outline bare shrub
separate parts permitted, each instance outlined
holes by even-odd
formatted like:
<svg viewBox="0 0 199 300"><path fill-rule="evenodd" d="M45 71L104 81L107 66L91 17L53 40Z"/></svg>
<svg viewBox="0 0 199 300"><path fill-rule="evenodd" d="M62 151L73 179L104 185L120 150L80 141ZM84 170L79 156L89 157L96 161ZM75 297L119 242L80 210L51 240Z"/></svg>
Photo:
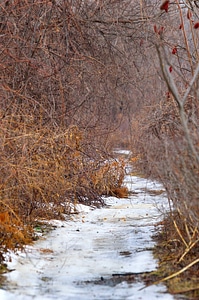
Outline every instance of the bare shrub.
<svg viewBox="0 0 199 300"><path fill-rule="evenodd" d="M31 226L35 220L54 218L63 218L65 214L69 214L74 208L77 203L82 203L86 205L99 206L103 205L103 198L100 196L115 193L115 188L119 190L122 186L124 171L124 164L118 160L114 160L106 154L98 153L99 157L89 154L88 146L85 142L84 133L76 126L67 128L59 126L57 129L45 126L38 128L33 115L19 115L14 114L1 118L0 138L1 142L0 153L1 170L0 185L0 224L1 234L0 251L3 252L9 249L14 249L30 241L33 234Z"/></svg>
<svg viewBox="0 0 199 300"><path fill-rule="evenodd" d="M59 217L64 213L70 212L70 204L80 202L91 205L98 205L102 203L101 194L126 196L127 192L122 185L125 166L109 154L114 147L134 145L139 135L140 125L131 128L131 124L139 124L143 102L149 108L158 94L160 71L157 76L158 67L157 56L147 56L153 52L151 42L155 33L148 28L152 28L154 7L159 9L159 2L149 1L112 0L88 1L77 0L71 1L28 1L6 0L0 3L2 13L0 17L1 39L0 89L1 153L1 210L3 214L8 212L10 219L12 214L6 207L11 209L21 222L30 222L37 216ZM142 130L140 142L145 141L144 132ZM162 19L156 18L159 22L157 26L161 25ZM155 126L149 122L152 132ZM149 109L144 115L148 117ZM165 87L162 79L161 84ZM146 123L144 129L148 128Z"/></svg>
<svg viewBox="0 0 199 300"><path fill-rule="evenodd" d="M0 3L1 12L0 19L1 38L0 53L1 57L0 76L0 120L1 124L0 135L1 183L0 200L0 213L2 213L2 227L7 221L14 224L9 230L15 232L15 224L19 221L21 225L29 224L37 217L60 217L65 213L70 212L71 204L80 202L91 205L102 205L102 194L126 195L126 191L121 185L124 174L123 165L108 154L114 146L123 144L120 140L123 136L122 127L128 130L131 111L139 105L136 99L140 91L135 88L134 71L138 72L139 67L130 56L139 56L141 66L140 45L143 35L140 29L143 23L139 2L125 1L32 1L5 0ZM1 246L6 244L4 237ZM130 143L127 137L125 145ZM132 87L134 91L132 104Z"/></svg>
<svg viewBox="0 0 199 300"><path fill-rule="evenodd" d="M149 30L151 47L157 53L160 65L154 64L154 73L158 80L160 88L156 90L156 81L151 89L152 91L149 95L148 103L144 104L137 119L133 121L135 137L134 142L134 156L139 155L139 160L135 161L145 174L160 180L163 184L165 188L173 210L170 214L170 227L166 229L169 233L167 243L176 239L179 245L175 247L177 253L174 260L176 264L176 272L170 276L166 276L162 281L171 279L188 270L197 274L198 255L199 205L198 207L199 193L198 177L199 163L199 141L198 88L199 72L198 39L198 10L195 2L187 1L166 1L158 8L156 18L154 15L153 24Z"/></svg>

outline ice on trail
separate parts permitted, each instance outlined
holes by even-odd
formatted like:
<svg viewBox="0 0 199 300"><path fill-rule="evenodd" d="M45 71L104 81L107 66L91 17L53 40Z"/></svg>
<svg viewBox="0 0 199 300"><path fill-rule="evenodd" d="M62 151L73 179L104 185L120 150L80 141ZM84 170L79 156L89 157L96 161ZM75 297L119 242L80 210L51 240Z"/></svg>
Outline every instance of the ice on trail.
<svg viewBox="0 0 199 300"><path fill-rule="evenodd" d="M100 209L92 209L81 204L78 208L80 213L72 216L70 221L61 222L55 221L56 229L51 231L46 237L39 240L32 246L28 246L25 253L18 253L18 255L12 255L12 262L8 263L9 268L15 270L5 275L7 281L5 285L0 291L0 300L27 300L32 299L41 300L80 300L123 300L151 300L155 299L170 300L174 298L166 292L164 285L151 286L143 289L144 285L143 281L132 282L122 281L115 284L110 284L112 274L137 273L152 271L157 268L157 261L153 258L152 251L154 243L151 237L154 233L154 226L162 217L163 209L167 210L167 201L164 194L158 195L149 192L162 189L162 185L134 176L127 175L124 182L133 193L128 199L119 199L111 197L105 199L107 206Z"/></svg>

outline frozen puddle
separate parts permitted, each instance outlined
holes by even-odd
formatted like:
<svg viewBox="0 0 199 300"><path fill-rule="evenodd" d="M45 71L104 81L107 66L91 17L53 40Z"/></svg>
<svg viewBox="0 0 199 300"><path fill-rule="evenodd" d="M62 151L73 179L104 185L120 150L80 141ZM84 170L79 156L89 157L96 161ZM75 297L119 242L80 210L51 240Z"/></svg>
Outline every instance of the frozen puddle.
<svg viewBox="0 0 199 300"><path fill-rule="evenodd" d="M126 176L125 184L134 192L129 199L118 199L111 197L106 199L107 207L101 209L87 210L82 206L82 212L74 217L70 222L57 222L58 227L45 238L35 243L33 247L27 247L27 252L14 256L9 266L13 271L5 275L7 280L6 286L0 290L0 300L50 299L67 300L120 300L124 299L129 300L154 299L169 300L174 298L167 294L163 285L153 286L143 289L145 283L141 280L133 280L133 273L139 273L151 271L157 267L157 263L153 258L151 249L154 244L150 236L154 233L154 225L161 217L162 210L167 204L164 194L158 195L154 192L163 188L159 185L141 178ZM124 275L129 273L129 281Z"/></svg>

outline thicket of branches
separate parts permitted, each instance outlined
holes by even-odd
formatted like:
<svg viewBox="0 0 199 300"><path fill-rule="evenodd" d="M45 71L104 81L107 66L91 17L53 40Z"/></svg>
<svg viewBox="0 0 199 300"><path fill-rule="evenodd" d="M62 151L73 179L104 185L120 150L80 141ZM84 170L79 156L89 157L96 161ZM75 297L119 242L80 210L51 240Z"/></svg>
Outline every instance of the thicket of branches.
<svg viewBox="0 0 199 300"><path fill-rule="evenodd" d="M153 94L149 92L148 104L145 103L134 123L135 135L135 153L137 150L141 157L139 165L145 173L160 180L163 184L173 208L170 215L171 223L165 230L170 244L176 241L172 247L176 254L175 259L176 269L184 271L197 282L198 271L199 223L199 186L198 182L199 168L199 76L199 16L198 1L179 1L164 1L154 11L149 34L151 47L157 54L154 65L154 72L159 84L159 88L152 86ZM180 290L195 290L195 285L183 286ZM148 16L148 7L143 5L143 12ZM173 277L180 274L176 272ZM166 279L170 279L169 275Z"/></svg>
<svg viewBox="0 0 199 300"><path fill-rule="evenodd" d="M131 108L129 104L133 82L132 72L127 63L132 49L136 55L139 42L136 38L140 21L139 6L133 7L130 1L60 1L28 1L6 0L1 2L0 26L1 36L0 54L1 58L0 69L1 79L0 102L0 159L1 165L0 190L0 250L4 251L8 248L14 248L27 240L27 236L31 236L31 225L35 217L58 217L70 211L71 205L80 202L90 205L102 205L101 194L126 195L125 189L121 189L124 169L122 164L110 156L111 146L120 144L118 136L120 125L127 133Z"/></svg>
<svg viewBox="0 0 199 300"><path fill-rule="evenodd" d="M6 0L1 2L0 27L1 33L0 58L0 78L1 82L0 99L0 156L1 164L0 221L1 247L15 247L17 238L21 233L21 242L23 238L20 224L30 224L35 215L48 211L59 215L70 211L70 202L80 201L91 205L101 204L100 194L117 193L122 184L123 172L123 165L111 159L110 152L113 147L129 146L135 155L140 154L139 167L146 173L160 180L164 184L169 198L178 212L178 224L172 214L174 226L184 248L182 256L198 245L199 213L198 200L199 196L198 181L199 159L198 104L199 22L198 1L182 1L106 0L90 1L76 0L28 1ZM6 237L10 234L15 242L6 244ZM23 226L25 231L31 234L30 227Z"/></svg>
<svg viewBox="0 0 199 300"><path fill-rule="evenodd" d="M193 9L188 5L180 5L180 1L168 2L168 10L162 9L164 16L160 17L154 24L152 30L155 32L151 41L157 51L160 68L157 69L156 76L160 75L160 85L162 83L161 95L155 99L150 99L151 103L151 107L144 107L143 114L148 115L139 123L143 152L145 156L146 167L151 174L160 177L166 188L169 198L173 200L174 205L178 208L191 224L198 227L199 214L198 199L199 193L197 181L198 179L199 155L198 108L198 78L199 72L198 33L198 12Z"/></svg>

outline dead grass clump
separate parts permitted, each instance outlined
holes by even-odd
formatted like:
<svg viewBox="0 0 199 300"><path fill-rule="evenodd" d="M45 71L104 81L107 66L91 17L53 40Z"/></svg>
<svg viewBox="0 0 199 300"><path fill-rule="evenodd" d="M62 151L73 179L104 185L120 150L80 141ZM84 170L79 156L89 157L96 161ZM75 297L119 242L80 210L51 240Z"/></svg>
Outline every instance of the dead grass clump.
<svg viewBox="0 0 199 300"><path fill-rule="evenodd" d="M35 120L33 115L10 115L4 116L0 113L1 117L0 138L0 156L1 162L0 191L0 230L1 234L0 251L11 249L28 242L32 233L31 226L35 219L44 218L63 218L64 214L70 213L71 208L77 203L83 203L87 205L99 206L103 204L102 195L104 194L108 195L121 187L124 175L124 164L118 160L108 159L108 155L96 151L90 152L83 134L77 126L70 126L69 128L44 126L39 126Z"/></svg>
<svg viewBox="0 0 199 300"><path fill-rule="evenodd" d="M31 227L22 223L18 217L11 212L12 209L8 207L6 211L0 213L0 264L4 259L3 253L8 251L9 250L22 249L24 245L31 242L33 233Z"/></svg>
<svg viewBox="0 0 199 300"><path fill-rule="evenodd" d="M128 196L128 191L127 187L115 187L117 188L112 188L109 193L112 197L113 196L120 198L127 198Z"/></svg>
<svg viewBox="0 0 199 300"><path fill-rule="evenodd" d="M127 195L127 190L126 188L122 186L125 174L125 164L123 160L115 160L111 159L111 160L100 163L97 168L93 165L93 173L91 177L91 179L95 189L97 190L99 194L108 195L114 195L120 197L119 195L123 196L122 197Z"/></svg>
<svg viewBox="0 0 199 300"><path fill-rule="evenodd" d="M187 220L185 220L180 212L176 212L166 218L162 224L163 226L161 231L155 238L157 245L154 250L155 255L159 261L159 268L157 272L155 272L157 279L156 283L165 282L170 293L175 294L183 294L188 297L188 299L199 299L199 270L198 266L199 262L198 254L199 248L199 233L196 227L192 227Z"/></svg>

